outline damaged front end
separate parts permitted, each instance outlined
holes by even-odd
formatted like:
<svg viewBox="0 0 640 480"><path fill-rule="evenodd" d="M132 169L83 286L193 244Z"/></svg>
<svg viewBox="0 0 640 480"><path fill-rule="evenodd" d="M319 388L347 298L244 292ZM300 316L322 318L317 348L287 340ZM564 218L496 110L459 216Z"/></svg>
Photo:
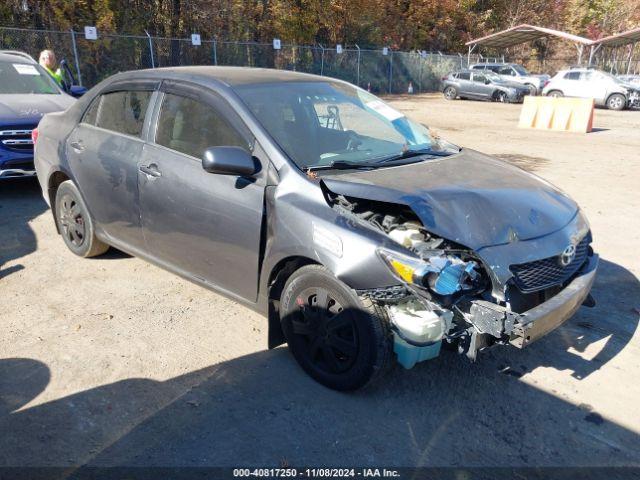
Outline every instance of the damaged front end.
<svg viewBox="0 0 640 480"><path fill-rule="evenodd" d="M419 362L438 356L443 342L456 347L459 351L474 361L479 351L496 344L510 344L521 348L554 329L571 316L588 297L597 264L597 256L590 250L573 274L558 284L530 293L515 292L516 287L513 281L501 284L482 258L474 251L429 232L409 206L354 198L325 191L329 203L343 215L383 232L389 240L378 248L377 253L398 281L398 285L358 292L370 297L386 309L394 339L394 349L400 364L409 369Z"/></svg>

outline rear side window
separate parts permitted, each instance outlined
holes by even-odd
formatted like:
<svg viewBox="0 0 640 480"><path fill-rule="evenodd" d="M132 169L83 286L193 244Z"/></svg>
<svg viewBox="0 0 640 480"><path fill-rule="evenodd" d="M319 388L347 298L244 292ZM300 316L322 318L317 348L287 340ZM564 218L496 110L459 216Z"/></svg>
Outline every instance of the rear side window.
<svg viewBox="0 0 640 480"><path fill-rule="evenodd" d="M463 80L470 80L470 73L468 72L460 72L459 74L458 72L457 78Z"/></svg>
<svg viewBox="0 0 640 480"><path fill-rule="evenodd" d="M564 75L564 79L567 80L578 80L580 77L580 72L572 71L573 72L568 72Z"/></svg>
<svg viewBox="0 0 640 480"><path fill-rule="evenodd" d="M211 106L188 97L167 93L162 101L155 140L157 144L197 158L201 158L205 149L217 146L238 146L247 148L247 141L224 119L220 113Z"/></svg>
<svg viewBox="0 0 640 480"><path fill-rule="evenodd" d="M83 122L116 132L138 137L141 135L145 116L148 107L152 92L150 91L120 91L103 94L95 100L85 114L82 120Z"/></svg>

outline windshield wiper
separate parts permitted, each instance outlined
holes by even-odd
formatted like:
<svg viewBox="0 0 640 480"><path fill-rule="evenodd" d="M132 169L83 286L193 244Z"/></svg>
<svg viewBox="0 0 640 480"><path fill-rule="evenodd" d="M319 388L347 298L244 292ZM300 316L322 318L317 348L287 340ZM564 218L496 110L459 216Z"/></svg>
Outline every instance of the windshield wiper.
<svg viewBox="0 0 640 480"><path fill-rule="evenodd" d="M377 163L385 163L425 155L440 157L444 157L449 156L453 154L452 152L438 151L433 150L429 149L422 149L418 150L407 150L398 155L394 155L380 159Z"/></svg>
<svg viewBox="0 0 640 480"><path fill-rule="evenodd" d="M320 165L308 166L307 171L327 170L336 169L341 170L352 169L365 169L376 168L380 166L375 163L359 162L352 162L341 160L335 160L326 165Z"/></svg>

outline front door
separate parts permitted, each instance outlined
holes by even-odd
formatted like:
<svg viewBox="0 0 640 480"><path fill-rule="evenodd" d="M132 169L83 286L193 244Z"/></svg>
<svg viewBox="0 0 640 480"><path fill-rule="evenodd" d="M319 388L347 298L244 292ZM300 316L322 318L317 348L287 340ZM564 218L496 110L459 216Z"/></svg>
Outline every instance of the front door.
<svg viewBox="0 0 640 480"><path fill-rule="evenodd" d="M264 169L253 178L207 173L202 167L202 154L206 148L218 146L240 146L252 152L254 141L248 130L227 103L212 92L179 84L163 84L161 96L154 118L155 129L150 132L149 143L145 145L138 173L141 197L142 223L148 254L177 272L204 282L246 300L255 301L257 297L260 239L262 224L265 177ZM267 160L262 158L263 167Z"/></svg>
<svg viewBox="0 0 640 480"><path fill-rule="evenodd" d="M96 97L78 125L68 138L66 147L68 159L78 185L92 217L100 230L116 244L135 249L141 248L144 244L141 230L138 192L137 163L142 155L144 142L141 138L146 115L152 94L152 86L136 85L137 90L131 88L104 93Z"/></svg>
<svg viewBox="0 0 640 480"><path fill-rule="evenodd" d="M473 72L472 75L473 94L479 98L488 98L492 93L494 89L492 85L487 83L487 78L484 73L477 72Z"/></svg>

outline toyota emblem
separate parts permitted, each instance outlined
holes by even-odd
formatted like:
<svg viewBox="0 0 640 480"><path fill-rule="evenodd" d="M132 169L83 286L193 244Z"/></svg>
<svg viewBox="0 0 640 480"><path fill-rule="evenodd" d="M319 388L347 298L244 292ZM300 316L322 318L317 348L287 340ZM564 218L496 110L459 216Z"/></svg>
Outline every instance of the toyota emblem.
<svg viewBox="0 0 640 480"><path fill-rule="evenodd" d="M559 263L565 267L572 263L576 255L576 248L575 244L570 244L564 249L559 258Z"/></svg>

